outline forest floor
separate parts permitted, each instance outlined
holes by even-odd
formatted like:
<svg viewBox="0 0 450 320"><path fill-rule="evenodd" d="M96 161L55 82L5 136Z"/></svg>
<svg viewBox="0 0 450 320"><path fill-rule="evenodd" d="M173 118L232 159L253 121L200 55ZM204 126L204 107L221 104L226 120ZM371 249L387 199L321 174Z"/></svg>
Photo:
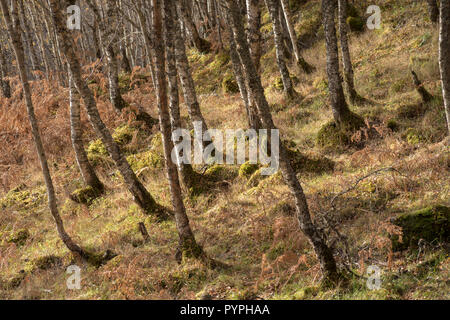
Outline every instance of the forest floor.
<svg viewBox="0 0 450 320"><path fill-rule="evenodd" d="M263 179L254 177L238 166L213 166L203 174L211 183L194 196L186 197L185 202L196 238L210 256L229 265L226 269L209 269L193 259L178 265L174 257L177 244L177 232L173 221L158 223L151 217L144 215L133 202L120 177L83 116L89 155L106 187L106 194L85 206L69 200L69 194L82 186L70 143L70 129L68 118L68 90L43 81L33 81L34 101L57 190L60 211L68 232L83 246L97 252L114 251L118 256L99 267L76 261L61 242L46 203L45 187L32 143L18 79L12 79L15 88L11 100L0 98L0 136L2 140L0 202L0 299L198 299L208 297L215 299L450 299L449 280L450 262L446 245L425 242L418 248L394 252L389 238L399 231L390 222L400 214L433 206L450 204L449 146L443 142L446 127L442 101L437 98L429 105L422 104L411 79L410 70L416 71L427 90L436 97L441 97L437 52L438 32L429 20L425 1L376 0L382 11L382 28L377 30L351 34L351 45L356 87L360 95L373 102L362 105L353 105L352 110L365 117L377 133L366 138L364 132L353 137L354 145L320 148L316 142L317 132L333 118L329 107L325 68L326 60L322 29L319 24L320 1L310 1L299 8L303 14L296 28L310 46L303 51L304 58L318 69L308 76L291 68L291 73L296 76L296 89L304 99L294 102L287 102L276 86L278 75L267 12L264 17L265 54L262 60L262 76L276 125L280 128L282 138L308 158L301 157L298 152L299 174L313 215L319 224L324 216L335 223L341 237L327 229L330 243L335 243L337 261L341 267L349 260L353 274L347 281L334 288L320 288L320 269L311 247L300 231L294 213L292 197L279 174ZM163 167L161 145L156 126L150 132L128 112L117 116L108 102L105 78L92 65L85 68L97 99L102 117L122 146L139 177L158 202L170 207L168 186ZM203 111L210 128L222 129L247 128L245 112L239 94L223 93L222 80L232 70L227 54L201 54L191 49L190 57ZM148 71L137 69L130 75L121 75L121 85L130 110L141 105L157 119L157 107ZM72 264L81 266L81 290L68 290L66 268ZM381 287L376 291L367 286L366 271L373 264L381 269ZM151 239L144 243L136 225L144 221ZM182 107L183 123L188 127L186 110ZM337 198L331 207L333 196L344 193ZM317 31L317 39L307 35Z"/></svg>

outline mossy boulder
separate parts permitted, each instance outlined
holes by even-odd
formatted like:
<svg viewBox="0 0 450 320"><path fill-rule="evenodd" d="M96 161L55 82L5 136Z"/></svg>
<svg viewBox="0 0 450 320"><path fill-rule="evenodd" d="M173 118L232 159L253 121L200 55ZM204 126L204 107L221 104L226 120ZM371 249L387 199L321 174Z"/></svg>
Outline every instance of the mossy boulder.
<svg viewBox="0 0 450 320"><path fill-rule="evenodd" d="M164 159L157 153L153 151L148 151L141 153L137 154L128 156L127 160L131 167L134 172L137 172L145 168L162 168L164 165Z"/></svg>
<svg viewBox="0 0 450 320"><path fill-rule="evenodd" d="M360 17L348 17L347 19L347 23L350 28L351 31L358 32L362 32L364 29L365 24L363 19Z"/></svg>
<svg viewBox="0 0 450 320"><path fill-rule="evenodd" d="M33 190L24 190L25 186L20 186L9 191L0 201L0 208L4 209L7 208L14 207L23 210L28 210L38 206L43 203L46 197L46 191L45 187L40 187Z"/></svg>
<svg viewBox="0 0 450 320"><path fill-rule="evenodd" d="M18 246L23 246L26 242L29 239L30 235L29 231L25 229L20 229L22 230L19 230L10 235L10 236L7 241L9 243L13 243L17 245Z"/></svg>
<svg viewBox="0 0 450 320"><path fill-rule="evenodd" d="M205 173L205 176L209 179L213 181L215 181L234 180L238 175L238 171L236 167L224 165L216 164L207 169Z"/></svg>
<svg viewBox="0 0 450 320"><path fill-rule="evenodd" d="M257 164L253 164L249 162L245 162L247 163L242 164L239 169L239 177L247 179L249 178L259 169L259 165Z"/></svg>
<svg viewBox="0 0 450 320"><path fill-rule="evenodd" d="M356 131L365 126L364 120L357 115L351 112L345 121L338 126L335 121L331 121L324 125L319 131L317 137L317 143L320 147L325 148L336 148L343 147L351 145L352 141L351 138Z"/></svg>
<svg viewBox="0 0 450 320"><path fill-rule="evenodd" d="M52 268L62 266L63 262L62 258L52 255L48 255L50 256L46 256L40 257L33 261L34 266L36 269L43 270L48 270Z"/></svg>
<svg viewBox="0 0 450 320"><path fill-rule="evenodd" d="M97 190L91 186L87 186L87 187L80 188L76 190L70 195L70 199L75 202L77 203L88 204L88 205L92 203L95 199L101 195L101 190Z"/></svg>
<svg viewBox="0 0 450 320"><path fill-rule="evenodd" d="M419 210L402 214L393 221L394 224L402 228L403 233L401 243L398 236L392 236L393 249L397 251L399 250L403 250L409 247L417 247L420 239L427 241L428 243L449 242L450 238L450 207L440 205L429 207Z"/></svg>
<svg viewBox="0 0 450 320"><path fill-rule="evenodd" d="M228 93L232 94L237 93L239 92L239 88L238 84L233 75L234 74L228 73L224 76L222 83L222 88L224 93Z"/></svg>

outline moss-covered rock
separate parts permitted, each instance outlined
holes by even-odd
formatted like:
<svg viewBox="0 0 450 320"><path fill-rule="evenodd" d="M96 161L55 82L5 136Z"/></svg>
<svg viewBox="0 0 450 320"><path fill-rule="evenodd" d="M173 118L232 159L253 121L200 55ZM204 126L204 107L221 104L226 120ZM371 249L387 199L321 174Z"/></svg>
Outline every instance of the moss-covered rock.
<svg viewBox="0 0 450 320"><path fill-rule="evenodd" d="M238 175L238 171L236 167L224 165L216 164L206 170L205 175L207 178L213 181L215 181L234 180Z"/></svg>
<svg viewBox="0 0 450 320"><path fill-rule="evenodd" d="M30 235L29 231L25 229L21 229L11 234L7 241L9 243L13 243L17 245L18 246L23 246L26 242L29 239Z"/></svg>
<svg viewBox="0 0 450 320"><path fill-rule="evenodd" d="M224 76L222 83L222 88L224 93L231 93L231 94L240 92L239 91L239 87L238 84L233 75L234 74L228 73Z"/></svg>
<svg viewBox="0 0 450 320"><path fill-rule="evenodd" d="M13 189L6 194L0 201L0 208L4 209L7 208L14 207L21 210L29 210L33 208L38 206L43 203L46 197L46 191L45 187L41 187L31 190L25 190L23 185Z"/></svg>
<svg viewBox="0 0 450 320"><path fill-rule="evenodd" d="M257 164L253 164L248 161L240 166L239 171L239 177L247 179L251 177L259 168L259 165Z"/></svg>
<svg viewBox="0 0 450 320"><path fill-rule="evenodd" d="M320 147L325 148L337 148L351 145L351 138L356 131L365 126L364 120L359 116L351 112L350 113L346 120L338 126L335 121L331 121L324 125L319 131L317 137L317 143Z"/></svg>
<svg viewBox="0 0 450 320"><path fill-rule="evenodd" d="M151 151L141 153L137 154L128 156L127 160L133 170L133 171L138 172L138 171L147 167L150 168L162 168L164 165L164 160L160 155L155 152Z"/></svg>
<svg viewBox="0 0 450 320"><path fill-rule="evenodd" d="M33 264L36 269L43 270L48 270L54 267L58 267L62 265L64 263L63 262L62 258L52 255L48 255L50 256L46 256L40 257L33 261Z"/></svg>
<svg viewBox="0 0 450 320"><path fill-rule="evenodd" d="M364 31L365 25L365 20L359 16L360 15L356 12L352 13L355 16L349 16L346 21L351 31L357 32L361 32Z"/></svg>
<svg viewBox="0 0 450 320"><path fill-rule="evenodd" d="M401 243L398 236L392 236L393 250L402 250L411 247L417 247L420 239L427 241L428 243L435 242L449 242L450 238L450 207L449 207L439 205L403 214L396 218L393 223L402 228L403 233Z"/></svg>
<svg viewBox="0 0 450 320"><path fill-rule="evenodd" d="M86 204L90 205L95 199L101 195L101 190L97 190L90 186L80 188L76 190L70 195L70 199L75 202L78 203Z"/></svg>

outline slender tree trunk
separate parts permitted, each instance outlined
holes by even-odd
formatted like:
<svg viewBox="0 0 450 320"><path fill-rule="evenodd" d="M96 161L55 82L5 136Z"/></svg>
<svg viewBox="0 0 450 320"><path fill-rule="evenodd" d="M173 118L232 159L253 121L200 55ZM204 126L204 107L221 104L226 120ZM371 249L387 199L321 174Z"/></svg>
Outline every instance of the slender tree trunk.
<svg viewBox="0 0 450 320"><path fill-rule="evenodd" d="M256 67L259 72L260 69L260 61L262 54L262 39L260 31L261 25L261 15L260 0L246 0L247 16L248 25L247 32L247 38L250 48L251 55Z"/></svg>
<svg viewBox="0 0 450 320"><path fill-rule="evenodd" d="M286 63L286 58L283 51L283 39L280 21L279 16L279 5L278 0L265 0L268 9L270 14L273 26L273 30L275 42L276 50L277 62L280 72L285 94L288 99L294 99L298 96L294 89L290 75Z"/></svg>
<svg viewBox="0 0 450 320"><path fill-rule="evenodd" d="M334 119L337 125L343 128L356 129L363 125L363 121L361 119L351 112L346 102L342 84L342 80L339 69L339 59L335 21L335 13L338 0L322 0L322 7L323 21L325 32L327 60L327 70L330 101Z"/></svg>
<svg viewBox="0 0 450 320"><path fill-rule="evenodd" d="M439 51L439 59L441 75L442 86L444 103L449 135L450 135L450 0L441 0L440 15L440 22Z"/></svg>
<svg viewBox="0 0 450 320"><path fill-rule="evenodd" d="M175 30L174 34L175 38L174 42L175 46L175 52L176 64L181 85L185 102L187 106L189 116L192 123L197 122L203 123L202 124L203 133L208 130L206 122L200 109L200 106L197 97L194 80L193 80L186 51L184 40L181 35L181 27L176 12L174 14L175 23L174 24Z"/></svg>
<svg viewBox="0 0 450 320"><path fill-rule="evenodd" d="M3 15L16 57L17 65L22 85L30 123L31 127L31 131L38 155L47 189L48 201L49 208L56 224L58 233L63 242L71 252L77 253L84 258L88 257L85 251L74 242L65 230L64 226L57 207L57 203L55 191L42 141L40 135L38 123L35 115L31 92L26 70L24 51L20 35L20 28L17 13L16 0L12 0L12 12L10 16L8 5L5 0L0 0L0 4Z"/></svg>
<svg viewBox="0 0 450 320"><path fill-rule="evenodd" d="M70 113L71 133L72 145L75 152L77 164L85 184L89 186L98 194L102 193L104 188L103 184L101 183L94 170L90 164L83 145L81 121L80 114L80 96L73 82L73 77L69 72L69 84L70 96L69 100L70 104Z"/></svg>
<svg viewBox="0 0 450 320"><path fill-rule="evenodd" d="M322 237L313 223L310 215L308 206L304 192L292 168L285 149L282 144L280 146L280 167L285 181L294 197L296 206L298 220L300 228L309 240L312 245L319 260L322 272L325 278L333 280L337 278L337 269L332 250L327 246L326 242ZM233 32L233 36L237 44L238 53L240 58L243 70L249 84L250 90L253 91L261 119L266 129L276 129L271 116L268 103L264 94L264 91L259 74L256 70L251 58L247 42L245 38L244 29L239 11L239 8L235 0L225 0L228 6L228 10L231 18L230 22Z"/></svg>
<svg viewBox="0 0 450 320"><path fill-rule="evenodd" d="M101 119L97 107L93 94L87 84L82 77L81 67L74 48L73 39L65 25L65 20L62 14L64 6L68 2L57 0L49 0L51 5L52 15L58 34L61 40L60 43L62 49L68 62L74 83L83 100L86 107L89 119L98 135L101 139L118 168L128 189L132 195L134 200L146 213L153 214L162 220L167 217L166 213L162 207L158 205L154 199L141 183L138 179L112 137L109 131Z"/></svg>
<svg viewBox="0 0 450 320"><path fill-rule="evenodd" d="M174 147L172 141L170 120L167 97L167 88L165 76L165 57L163 45L161 8L161 0L152 0L153 16L153 32L155 37L154 46L154 56L158 106L159 110L160 126L163 138L166 172L169 183L172 202L175 210L175 218L177 229L179 236L179 243L181 251L196 258L206 258L203 250L197 243L190 227L189 221L182 198L182 195L176 166L171 159L171 154ZM168 0L163 1L167 7Z"/></svg>
<svg viewBox="0 0 450 320"><path fill-rule="evenodd" d="M354 73L350 53L348 39L348 26L346 22L347 14L348 0L339 0L339 24L340 40L342 55L342 61L344 73L344 80L346 84L347 93L350 99L351 103L355 103L358 99L358 95L355 89L354 82Z"/></svg>
<svg viewBox="0 0 450 320"><path fill-rule="evenodd" d="M165 48L167 68L167 75L169 86L169 102L170 120L172 131L174 131L181 128L181 123L179 102L178 75L176 65L174 41L175 37L175 25L176 21L174 18L174 13L176 8L172 1L164 1L164 20ZM195 182L195 172L190 164L179 163L178 166L182 180L186 189L191 190L199 183L198 178Z"/></svg>
<svg viewBox="0 0 450 320"><path fill-rule="evenodd" d="M205 53L209 52L210 48L210 46L209 42L202 38L201 38L195 25L193 21L190 13L188 9L185 5L184 1L177 1L179 11L187 29L188 29L194 43L194 45L199 52Z"/></svg>
<svg viewBox="0 0 450 320"><path fill-rule="evenodd" d="M0 45L0 83L3 95L6 98L11 98L11 89L9 80L5 80L5 79L7 75L7 69L5 68L6 64L6 61L3 48Z"/></svg>
<svg viewBox="0 0 450 320"><path fill-rule="evenodd" d="M431 23L437 24L439 21L439 8L437 2L437 0L427 0L429 11Z"/></svg>
<svg viewBox="0 0 450 320"><path fill-rule="evenodd" d="M293 49L295 58L297 64L302 70L308 74L315 70L310 64L305 61L300 52L301 51L293 23L293 20L289 6L289 0L281 0L282 10L289 34Z"/></svg>
<svg viewBox="0 0 450 320"><path fill-rule="evenodd" d="M234 39L230 39L230 56L234 73L240 92L240 94L244 104L246 110L248 122L250 128L256 128L253 127L254 119L251 118L256 116L252 114L250 110L250 106L249 97L245 81L245 79L243 75L241 66Z"/></svg>

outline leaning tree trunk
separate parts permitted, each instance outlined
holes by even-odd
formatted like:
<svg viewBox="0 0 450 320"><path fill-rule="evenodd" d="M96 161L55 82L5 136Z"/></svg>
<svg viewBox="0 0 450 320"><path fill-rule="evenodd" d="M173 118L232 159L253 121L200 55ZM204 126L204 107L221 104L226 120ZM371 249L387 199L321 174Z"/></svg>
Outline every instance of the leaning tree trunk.
<svg viewBox="0 0 450 320"><path fill-rule="evenodd" d="M73 39L65 25L65 20L62 14L64 6L68 1L49 0L52 12L52 17L60 40L60 45L69 65L71 73L73 77L74 83L83 100L87 110L88 117L96 132L104 144L119 170L129 191L132 195L136 203L147 213L152 214L161 219L165 219L167 215L163 208L158 204L138 179L120 150L119 147L112 137L108 129L102 121L92 92L85 81L82 76L81 67L74 48Z"/></svg>
<svg viewBox="0 0 450 320"><path fill-rule="evenodd" d="M355 103L358 99L358 95L355 89L354 82L354 73L350 53L348 39L348 26L346 22L347 14L348 0L339 0L339 26L340 40L342 55L342 61L344 73L344 80L346 84L347 93L350 99L351 103Z"/></svg>
<svg viewBox="0 0 450 320"><path fill-rule="evenodd" d="M319 260L322 272L325 278L333 280L337 278L337 268L332 251L327 245L311 219L306 197L291 165L286 151L283 145L280 145L280 166L283 177L291 192L294 197L299 225L301 229L312 245ZM244 73L249 83L250 90L253 92L262 122L266 129L276 129L269 108L259 74L256 70L251 58L247 42L245 37L245 33L238 6L235 0L225 0L228 6L228 11L231 19L230 22L233 32L233 36L237 44L238 52Z"/></svg>
<svg viewBox="0 0 450 320"><path fill-rule="evenodd" d="M175 218L179 239L180 250L186 254L198 258L202 259L206 257L202 248L197 243L189 224L189 220L184 205L176 166L171 159L171 154L174 147L172 140L172 133L169 114L167 96L167 88L165 74L165 57L163 45L161 6L162 0L152 0L153 18L153 33L155 37L154 46L154 57L157 95L160 123L160 128L162 133L165 158L166 173L169 182L170 192L175 213ZM168 0L163 1L167 7Z"/></svg>
<svg viewBox="0 0 450 320"><path fill-rule="evenodd" d="M10 16L8 5L5 0L0 0L0 5L7 28L16 57L17 67L22 85L30 123L31 127L31 131L37 151L43 174L47 190L49 209L55 221L58 233L63 242L71 252L77 253L84 258L88 258L87 253L71 239L65 230L63 223L58 210L55 190L48 165L47 159L41 138L32 100L32 96L26 70L24 50L21 38L19 22L17 15L17 8L13 7L17 5L16 0L12 0L12 12Z"/></svg>
<svg viewBox="0 0 450 320"><path fill-rule="evenodd" d="M287 98L292 100L297 97L297 93L295 92L289 72L286 63L286 58L284 54L283 47L283 39L280 20L279 17L279 11L280 7L278 1L279 0L265 0L268 9L270 14L273 26L273 30L275 42L277 61L278 66L280 71L281 77L283 84L283 89L285 94Z"/></svg>
<svg viewBox="0 0 450 320"><path fill-rule="evenodd" d="M333 116L336 123L339 127L352 130L361 127L363 124L363 120L351 112L346 102L342 84L342 80L339 69L339 60L335 22L335 11L338 0L322 0L322 6L323 22L325 31L327 62L327 71L330 100Z"/></svg>
<svg viewBox="0 0 450 320"><path fill-rule="evenodd" d="M305 61L300 52L301 52L299 44L293 24L293 20L289 6L289 0L281 0L282 10L287 26L295 57L297 65L305 72L308 74L312 72L314 69L310 64Z"/></svg>
<svg viewBox="0 0 450 320"><path fill-rule="evenodd" d="M85 184L93 189L95 194L99 194L103 192L104 187L97 176L93 168L90 164L86 153L84 147L82 136L83 135L82 130L80 112L80 96L73 82L73 77L69 70L69 85L70 95L69 99L70 107L70 113L71 133L72 145L75 152L77 164L82 177Z"/></svg>
<svg viewBox="0 0 450 320"><path fill-rule="evenodd" d="M437 0L427 0L429 11L431 23L437 24L439 21L439 8L437 2Z"/></svg>
<svg viewBox="0 0 450 320"><path fill-rule="evenodd" d="M450 135L450 0L441 0L440 15L440 25L439 48L439 59L441 75L442 86L444 103L449 135Z"/></svg>

